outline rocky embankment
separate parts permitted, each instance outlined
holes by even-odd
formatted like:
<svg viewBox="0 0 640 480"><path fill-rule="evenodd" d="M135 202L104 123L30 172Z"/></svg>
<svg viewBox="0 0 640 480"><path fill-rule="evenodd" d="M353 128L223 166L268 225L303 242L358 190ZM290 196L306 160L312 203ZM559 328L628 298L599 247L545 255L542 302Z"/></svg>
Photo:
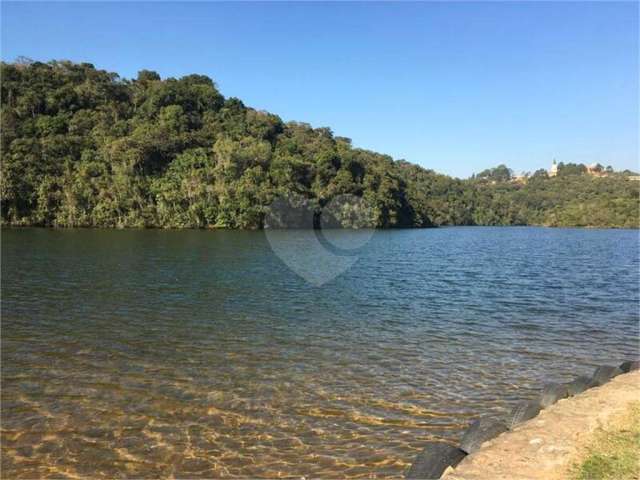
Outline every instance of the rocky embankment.
<svg viewBox="0 0 640 480"><path fill-rule="evenodd" d="M619 367L599 367L592 377L579 377L572 383L547 385L536 400L518 405L507 419L481 418L471 425L457 446L441 443L430 443L416 459L406 476L412 479L441 478L448 480L525 480L534 479L557 480L567 478L568 470L577 459L581 450L597 428L621 421L631 404L640 400L640 374L638 362L626 362Z"/></svg>

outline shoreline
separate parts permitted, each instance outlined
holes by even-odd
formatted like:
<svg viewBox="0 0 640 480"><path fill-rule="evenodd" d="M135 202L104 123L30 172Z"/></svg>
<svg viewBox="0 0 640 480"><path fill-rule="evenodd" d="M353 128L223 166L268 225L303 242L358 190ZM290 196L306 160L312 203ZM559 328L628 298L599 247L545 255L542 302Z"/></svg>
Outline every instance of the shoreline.
<svg viewBox="0 0 640 480"><path fill-rule="evenodd" d="M538 416L514 428L483 444L480 450L466 457L453 469L448 469L441 478L448 480L478 480L482 479L503 480L559 480L567 478L570 469L579 458L586 445L599 427L619 422L632 405L640 401L640 370L620 375L600 387L595 387L573 397L561 400L540 412Z"/></svg>
<svg viewBox="0 0 640 480"><path fill-rule="evenodd" d="M122 231L141 231L145 230L166 231L242 231L246 232L270 230L311 230L303 228L284 228L276 229L254 228L236 228L215 226L199 227L171 227L149 226L126 226L122 227L112 226L69 226L35 225L12 224L0 223L0 229L17 229L15 230L34 228L32 229L55 230L99 230ZM517 225L479 225L442 225L420 226L396 227L352 228L314 228L313 230L340 230L351 231L374 230L388 231L409 230L422 230L460 228L530 228L553 229L598 230L624 230L635 231L640 230L640 224L636 227L608 226L582 226L572 225L562 226L535 224Z"/></svg>

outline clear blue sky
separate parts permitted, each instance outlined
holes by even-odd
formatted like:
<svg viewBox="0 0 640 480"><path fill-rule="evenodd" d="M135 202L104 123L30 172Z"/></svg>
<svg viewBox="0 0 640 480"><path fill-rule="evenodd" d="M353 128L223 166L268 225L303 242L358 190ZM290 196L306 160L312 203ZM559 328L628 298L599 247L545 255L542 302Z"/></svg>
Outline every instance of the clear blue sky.
<svg viewBox="0 0 640 480"><path fill-rule="evenodd" d="M554 156L558 161L611 164L617 169L638 169L638 3L547 3L157 3L2 3L2 60L12 61L20 54L37 60L64 59L88 62L131 79L142 68L155 70L163 77L199 73L212 76L225 96L237 96L250 106L278 114L284 119L331 127L336 134L353 138L354 145L393 155L445 173L463 177L504 162L518 172L548 166Z"/></svg>

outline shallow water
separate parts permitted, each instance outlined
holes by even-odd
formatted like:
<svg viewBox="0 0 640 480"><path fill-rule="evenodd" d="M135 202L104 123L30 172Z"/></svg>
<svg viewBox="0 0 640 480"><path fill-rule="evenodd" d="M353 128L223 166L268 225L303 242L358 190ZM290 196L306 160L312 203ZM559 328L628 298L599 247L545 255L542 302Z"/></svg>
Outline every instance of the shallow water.
<svg viewBox="0 0 640 480"><path fill-rule="evenodd" d="M349 252L353 266L320 287L300 277L272 250L264 232L186 231L140 231L5 229L2 234L2 470L5 478L82 477L103 478L212 477L399 477L427 439L457 439L471 419L481 414L504 412L520 399L532 397L544 381L564 381L601 363L617 364L638 354L639 252L637 231L518 228L446 228L426 230L377 231L363 247ZM331 232L335 246L358 244L360 232ZM286 232L288 240L304 239L304 232ZM321 268L331 270L329 256Z"/></svg>

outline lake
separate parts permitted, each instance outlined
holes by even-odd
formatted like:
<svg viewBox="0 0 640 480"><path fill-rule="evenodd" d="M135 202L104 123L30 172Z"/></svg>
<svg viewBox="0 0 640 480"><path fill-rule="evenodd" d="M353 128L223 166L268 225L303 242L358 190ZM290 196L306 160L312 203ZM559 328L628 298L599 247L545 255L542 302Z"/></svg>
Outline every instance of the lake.
<svg viewBox="0 0 640 480"><path fill-rule="evenodd" d="M622 230L460 227L422 230L340 231L311 232L3 229L2 242L2 470L6 478L84 477L103 478L321 477L342 478L401 476L426 440L459 438L466 425L478 415L506 413L517 401L533 397L545 381L566 381L601 364L615 364L638 355L640 273L638 231Z"/></svg>

